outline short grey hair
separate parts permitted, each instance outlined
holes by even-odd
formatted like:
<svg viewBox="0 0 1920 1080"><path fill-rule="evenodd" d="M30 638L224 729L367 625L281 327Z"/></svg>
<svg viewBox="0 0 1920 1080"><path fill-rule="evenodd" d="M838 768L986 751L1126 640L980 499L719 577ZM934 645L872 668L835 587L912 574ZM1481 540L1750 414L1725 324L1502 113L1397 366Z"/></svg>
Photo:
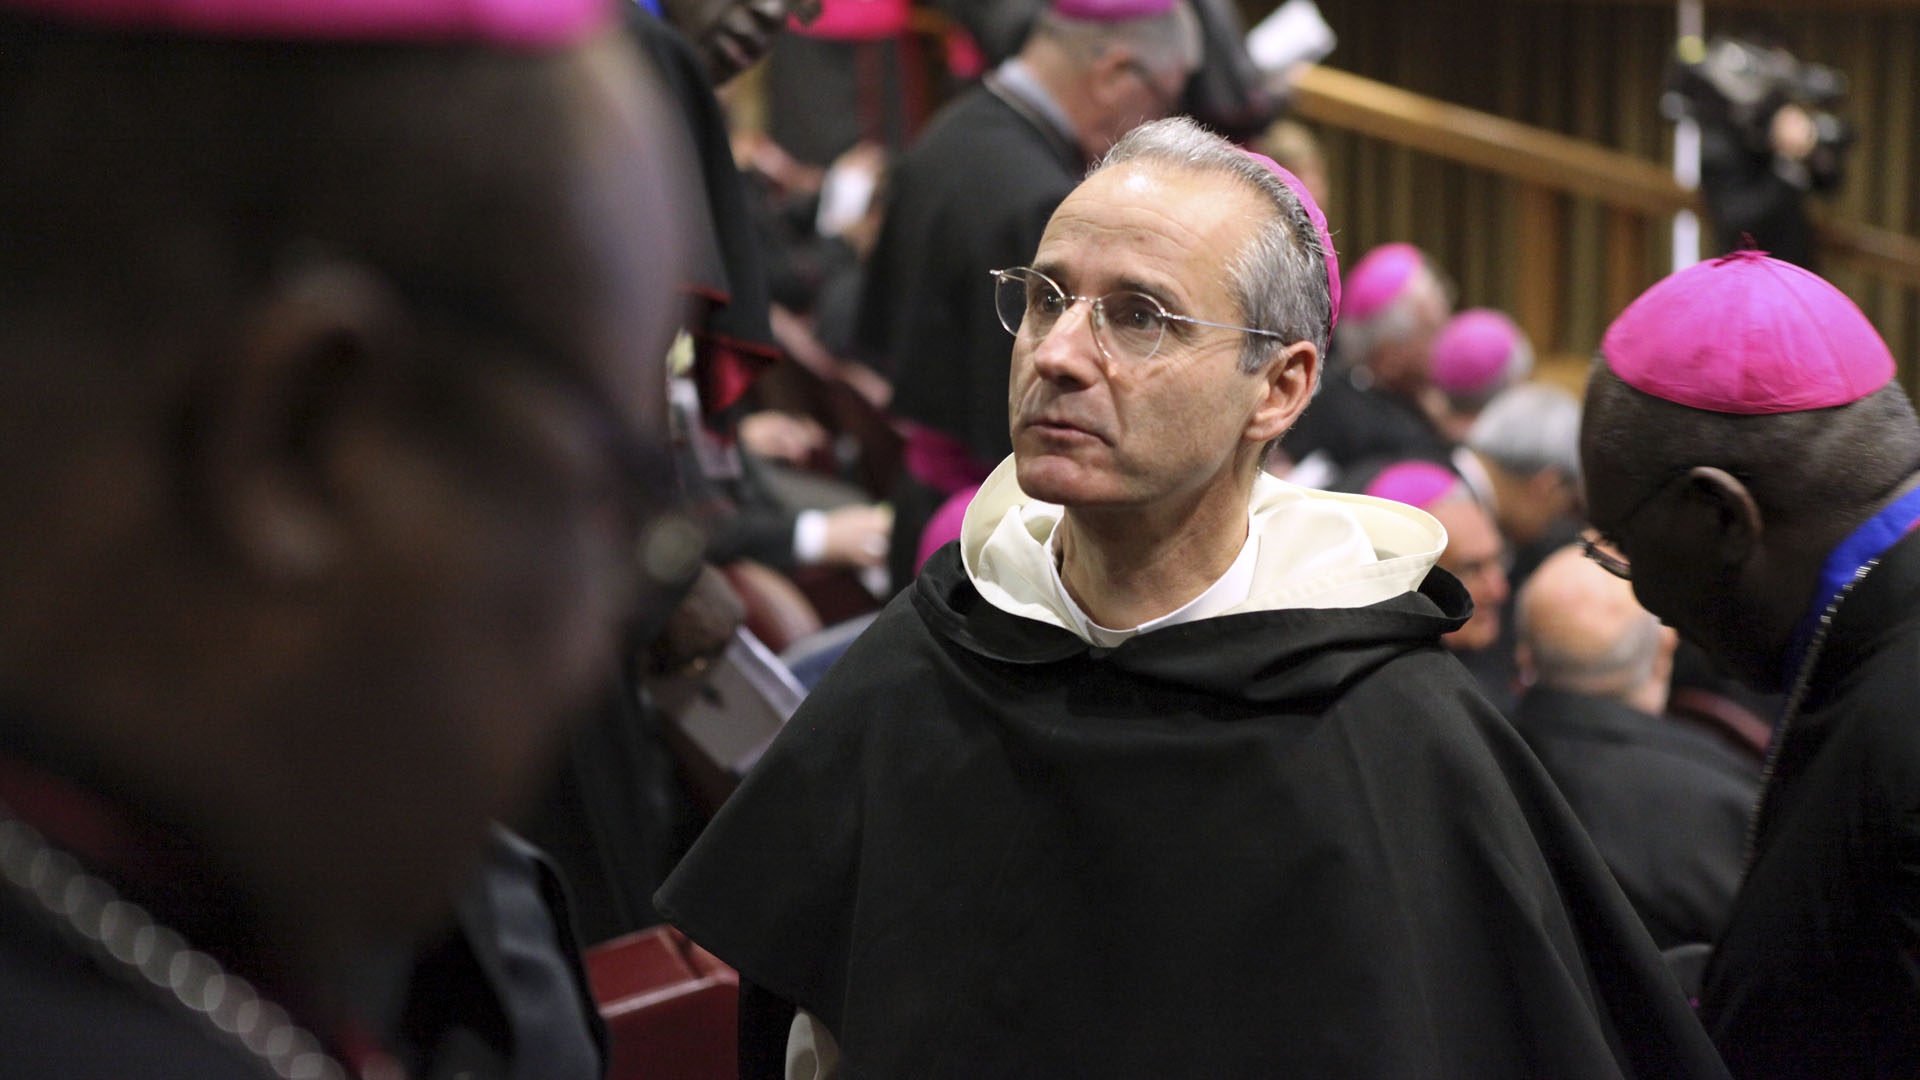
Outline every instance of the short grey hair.
<svg viewBox="0 0 1920 1080"><path fill-rule="evenodd" d="M1186 117L1173 117L1139 126L1121 138L1088 175L1122 164L1153 163L1237 178L1271 201L1275 212L1250 230L1252 234L1228 264L1230 289L1247 327L1279 334L1278 338L1255 334L1244 335L1239 366L1248 374L1258 370L1280 349L1299 340L1312 342L1323 359L1326 354L1332 314L1325 255L1320 236L1300 198L1271 171L1224 138Z"/></svg>
<svg viewBox="0 0 1920 1080"><path fill-rule="evenodd" d="M1577 484L1580 477L1579 439L1582 407L1573 395L1555 387L1537 383L1522 383L1497 394L1481 412L1467 434L1466 444L1474 453L1513 474L1530 477L1550 468L1558 471Z"/></svg>
<svg viewBox="0 0 1920 1080"><path fill-rule="evenodd" d="M1202 56L1202 40L1198 19L1186 0L1179 0L1168 11L1147 17L1115 20L1090 20L1062 16L1050 7L1038 17L1033 33L1046 33L1062 43L1068 51L1089 63L1113 47L1124 47L1147 68L1157 73L1192 72L1199 66Z"/></svg>

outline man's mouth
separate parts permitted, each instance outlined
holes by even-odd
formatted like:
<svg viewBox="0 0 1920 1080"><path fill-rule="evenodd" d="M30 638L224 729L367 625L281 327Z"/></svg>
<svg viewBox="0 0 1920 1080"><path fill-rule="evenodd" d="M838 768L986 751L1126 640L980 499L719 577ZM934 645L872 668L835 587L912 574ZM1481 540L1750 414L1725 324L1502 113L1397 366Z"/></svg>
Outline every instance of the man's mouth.
<svg viewBox="0 0 1920 1080"><path fill-rule="evenodd" d="M1045 437L1065 440L1072 439L1100 439L1099 435L1090 429L1068 420L1042 417L1029 421L1026 426L1030 430Z"/></svg>

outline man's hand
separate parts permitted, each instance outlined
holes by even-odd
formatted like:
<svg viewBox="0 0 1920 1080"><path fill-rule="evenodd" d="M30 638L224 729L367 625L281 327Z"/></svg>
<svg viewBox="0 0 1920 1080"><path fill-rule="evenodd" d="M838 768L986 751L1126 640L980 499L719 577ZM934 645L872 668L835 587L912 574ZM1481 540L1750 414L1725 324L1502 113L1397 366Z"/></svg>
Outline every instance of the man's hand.
<svg viewBox="0 0 1920 1080"><path fill-rule="evenodd" d="M825 549L821 561L828 564L863 568L882 565L888 550L894 514L890 507L861 505L845 507L828 512Z"/></svg>
<svg viewBox="0 0 1920 1080"><path fill-rule="evenodd" d="M1799 105L1787 104L1775 112L1770 125L1770 145L1776 154L1791 161L1804 161L1818 144L1818 128L1811 116Z"/></svg>
<svg viewBox="0 0 1920 1080"><path fill-rule="evenodd" d="M828 433L811 418L768 409L748 415L739 422L738 435L740 442L745 448L761 457L803 466L814 453L828 446Z"/></svg>

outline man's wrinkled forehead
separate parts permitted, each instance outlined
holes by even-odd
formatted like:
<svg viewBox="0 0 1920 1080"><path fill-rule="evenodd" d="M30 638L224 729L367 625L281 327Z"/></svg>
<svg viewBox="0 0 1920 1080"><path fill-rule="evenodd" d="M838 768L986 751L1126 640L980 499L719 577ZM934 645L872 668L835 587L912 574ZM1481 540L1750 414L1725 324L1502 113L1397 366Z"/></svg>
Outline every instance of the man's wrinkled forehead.
<svg viewBox="0 0 1920 1080"><path fill-rule="evenodd" d="M1237 251L1242 232L1227 209L1236 190L1222 178L1143 163L1129 163L1095 172L1069 195L1050 220L1036 256L1035 266L1073 289L1134 283L1128 279L1141 276L1187 295L1200 288L1228 285L1227 261ZM1077 275L1100 280L1068 281Z"/></svg>

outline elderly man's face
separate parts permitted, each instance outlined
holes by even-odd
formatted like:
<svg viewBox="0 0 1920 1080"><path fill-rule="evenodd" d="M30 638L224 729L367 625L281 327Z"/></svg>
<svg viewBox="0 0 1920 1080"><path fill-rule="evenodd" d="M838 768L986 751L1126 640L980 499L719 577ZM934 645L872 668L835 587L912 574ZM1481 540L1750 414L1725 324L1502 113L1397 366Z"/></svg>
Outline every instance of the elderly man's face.
<svg viewBox="0 0 1920 1080"><path fill-rule="evenodd" d="M1473 651L1488 647L1498 639L1501 628L1501 609L1510 594L1505 569L1503 541L1489 516L1471 498L1452 498L1429 509L1447 531L1449 541L1437 564L1463 581L1474 604L1474 613L1463 627L1444 638L1450 647L1463 651Z"/></svg>
<svg viewBox="0 0 1920 1080"><path fill-rule="evenodd" d="M1179 504L1234 487L1236 465L1261 445L1247 434L1250 418L1266 396L1264 376L1242 374L1238 367L1242 332L1173 322L1156 352L1146 360L1104 356L1094 338L1091 306L1078 302L1038 341L1016 336L1010 376L1010 427L1021 488L1038 499L1076 507ZM1146 292L1173 314L1240 326L1245 320L1231 294L1227 264L1248 236L1248 224L1271 212L1252 191L1228 177L1136 162L1091 176L1062 203L1044 233L1034 265L1072 295L1101 296L1120 289Z"/></svg>

